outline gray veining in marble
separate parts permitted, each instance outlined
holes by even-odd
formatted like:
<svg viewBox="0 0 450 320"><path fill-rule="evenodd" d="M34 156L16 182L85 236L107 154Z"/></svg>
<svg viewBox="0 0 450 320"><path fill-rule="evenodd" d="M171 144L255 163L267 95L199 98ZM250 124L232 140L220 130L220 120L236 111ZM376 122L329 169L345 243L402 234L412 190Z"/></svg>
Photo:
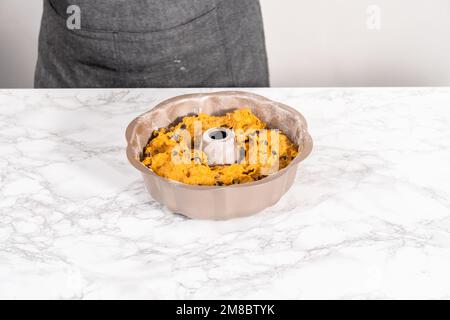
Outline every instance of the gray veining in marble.
<svg viewBox="0 0 450 320"><path fill-rule="evenodd" d="M128 299L267 298L450 298L450 88L430 88L388 89L258 89L253 91L295 107L307 117L315 143L314 153L301 166L294 186L277 205L253 217L222 222L194 221L171 213L149 198L139 175L126 161L124 131L129 121L164 99L180 94L202 90L9 90L0 90L0 298Z"/></svg>

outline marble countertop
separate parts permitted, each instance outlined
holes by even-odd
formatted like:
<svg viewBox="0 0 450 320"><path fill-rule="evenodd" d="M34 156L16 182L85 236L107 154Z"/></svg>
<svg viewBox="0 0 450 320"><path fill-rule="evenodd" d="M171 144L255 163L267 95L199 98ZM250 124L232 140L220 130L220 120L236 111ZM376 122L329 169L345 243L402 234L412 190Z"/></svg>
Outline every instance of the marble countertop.
<svg viewBox="0 0 450 320"><path fill-rule="evenodd" d="M300 167L294 186L276 206L252 217L222 222L190 220L170 212L148 197L139 173L126 161L124 130L132 119L164 99L183 93L209 91L205 89L187 90L4 90L0 90L0 298L129 299L195 299L412 298L450 298L450 88L366 89L262 89L250 90L295 107L307 118L315 144L314 152Z"/></svg>

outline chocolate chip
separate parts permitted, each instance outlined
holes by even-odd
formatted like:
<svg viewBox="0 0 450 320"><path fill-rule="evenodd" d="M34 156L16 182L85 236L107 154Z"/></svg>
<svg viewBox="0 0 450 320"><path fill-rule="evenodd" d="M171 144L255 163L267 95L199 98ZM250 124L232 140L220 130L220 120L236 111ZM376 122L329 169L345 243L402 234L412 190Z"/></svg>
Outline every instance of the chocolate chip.
<svg viewBox="0 0 450 320"><path fill-rule="evenodd" d="M186 124L182 124L180 128L183 130L187 129L186 128Z"/></svg>
<svg viewBox="0 0 450 320"><path fill-rule="evenodd" d="M154 130L152 133L152 134L151 138L155 138L159 135L159 131L158 130Z"/></svg>
<svg viewBox="0 0 450 320"><path fill-rule="evenodd" d="M245 148L240 148L239 153L239 157L238 162L243 162L241 161L245 160L246 153Z"/></svg>

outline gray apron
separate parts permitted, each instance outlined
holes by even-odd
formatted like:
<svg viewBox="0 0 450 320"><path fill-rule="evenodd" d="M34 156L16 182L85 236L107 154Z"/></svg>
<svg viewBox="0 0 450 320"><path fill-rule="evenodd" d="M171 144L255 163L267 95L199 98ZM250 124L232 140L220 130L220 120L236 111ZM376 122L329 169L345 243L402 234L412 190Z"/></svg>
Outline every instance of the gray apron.
<svg viewBox="0 0 450 320"><path fill-rule="evenodd" d="M258 0L63 0L44 0L44 9L39 40L39 53L35 76L35 88L106 87L252 87L269 86L267 59L260 5ZM66 27L67 7L72 4L78 5L81 10L81 30L70 30Z"/></svg>

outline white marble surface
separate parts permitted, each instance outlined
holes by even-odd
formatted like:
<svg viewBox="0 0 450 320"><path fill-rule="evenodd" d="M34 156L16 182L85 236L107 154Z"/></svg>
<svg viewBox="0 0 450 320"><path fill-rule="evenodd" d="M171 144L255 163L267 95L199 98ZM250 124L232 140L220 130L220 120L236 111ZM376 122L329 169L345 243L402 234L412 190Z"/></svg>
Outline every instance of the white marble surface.
<svg viewBox="0 0 450 320"><path fill-rule="evenodd" d="M276 206L253 217L223 222L193 221L170 213L148 197L139 174L126 162L124 132L127 122L164 99L178 94L205 90L126 90L0 91L0 298L63 298L67 299L128 298L150 299L245 298L450 298L450 88L410 89L259 89L254 91L298 108L308 120L315 145L314 153L301 166L294 186Z"/></svg>

